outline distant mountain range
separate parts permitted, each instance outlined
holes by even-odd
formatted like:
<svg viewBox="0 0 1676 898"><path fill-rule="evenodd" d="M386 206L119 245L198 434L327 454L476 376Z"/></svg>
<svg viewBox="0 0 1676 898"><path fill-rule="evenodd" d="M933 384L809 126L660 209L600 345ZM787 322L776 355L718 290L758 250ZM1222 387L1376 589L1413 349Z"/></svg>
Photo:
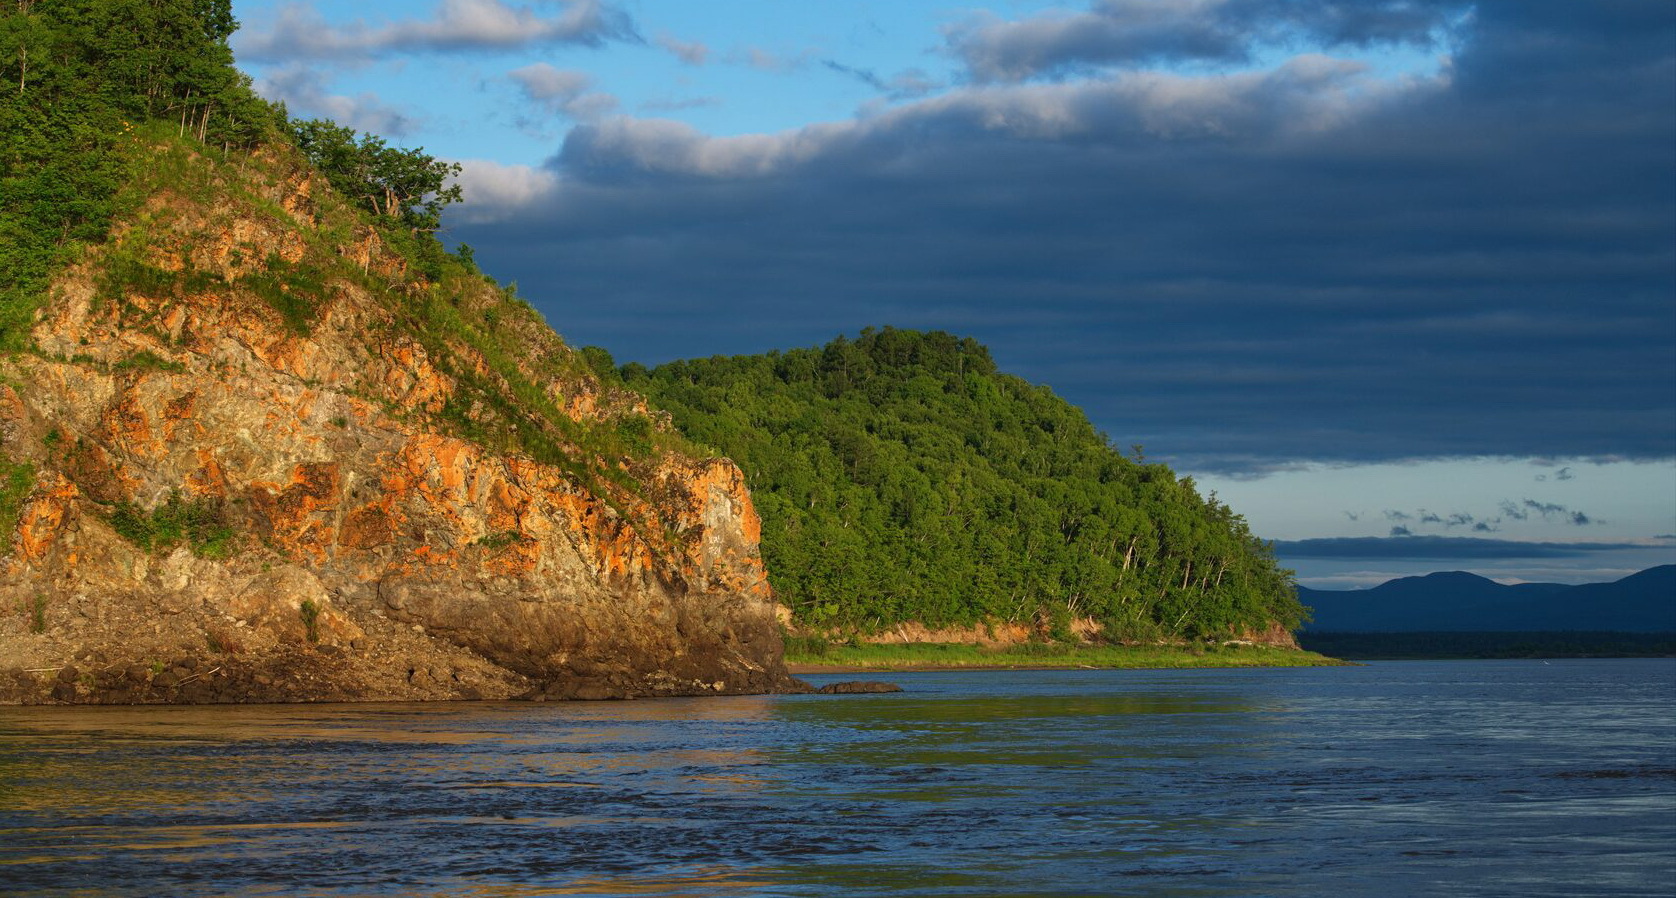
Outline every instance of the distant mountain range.
<svg viewBox="0 0 1676 898"><path fill-rule="evenodd" d="M1571 631L1676 632L1676 565L1662 565L1613 582L1572 586L1548 583L1504 585L1468 572L1446 572L1396 579L1367 590L1337 591L1298 587L1299 600L1314 609L1313 621L1305 626L1305 632L1504 632Z"/></svg>

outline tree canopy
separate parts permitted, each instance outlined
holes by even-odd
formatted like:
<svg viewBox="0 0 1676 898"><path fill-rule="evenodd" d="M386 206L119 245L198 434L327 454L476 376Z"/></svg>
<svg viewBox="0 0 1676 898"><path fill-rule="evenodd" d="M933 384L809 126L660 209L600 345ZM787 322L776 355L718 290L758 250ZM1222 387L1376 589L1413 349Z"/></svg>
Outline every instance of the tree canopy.
<svg viewBox="0 0 1676 898"><path fill-rule="evenodd" d="M1095 617L1114 638L1211 638L1275 622L1295 628L1303 616L1291 578L1238 514L1165 466L1125 458L1077 409L1043 388L998 371L987 349L968 338L884 328L811 349L675 362L650 370L634 364L623 368L624 379L670 413L687 436L733 457L747 473L764 524L763 547L773 585L801 623L818 628L872 630L911 619L933 625L1026 622L1067 637L1072 618Z"/></svg>
<svg viewBox="0 0 1676 898"><path fill-rule="evenodd" d="M460 186L446 183L461 171L460 164L440 162L419 149L405 149L389 146L382 138L369 134L357 136L356 131L325 120L305 120L291 123L292 138L312 164L340 191L375 215L390 219L416 232L432 233L440 227L441 213L446 206L463 198Z"/></svg>

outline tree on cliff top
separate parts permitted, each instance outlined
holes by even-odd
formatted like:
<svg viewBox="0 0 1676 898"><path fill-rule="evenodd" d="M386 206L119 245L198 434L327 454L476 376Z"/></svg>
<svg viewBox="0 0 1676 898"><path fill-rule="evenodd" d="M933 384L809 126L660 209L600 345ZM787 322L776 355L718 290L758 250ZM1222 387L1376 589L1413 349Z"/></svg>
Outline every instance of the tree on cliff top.
<svg viewBox="0 0 1676 898"><path fill-rule="evenodd" d="M442 209L462 198L461 187L446 182L462 170L458 163L443 163L424 153L423 148L405 149L389 146L382 138L369 134L357 136L355 131L326 120L308 120L291 123L291 135L310 162L344 195L352 198L369 212L394 221L416 233L431 233L439 229Z"/></svg>

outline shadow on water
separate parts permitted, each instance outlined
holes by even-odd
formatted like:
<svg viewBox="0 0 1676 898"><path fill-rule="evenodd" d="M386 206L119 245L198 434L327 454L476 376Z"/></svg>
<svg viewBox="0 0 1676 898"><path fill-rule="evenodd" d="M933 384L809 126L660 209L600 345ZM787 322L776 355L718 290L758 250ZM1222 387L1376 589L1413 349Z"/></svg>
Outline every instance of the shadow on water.
<svg viewBox="0 0 1676 898"><path fill-rule="evenodd" d="M785 895L1383 894L1450 884L1477 894L1654 894L1676 874L1668 848L1676 838L1675 665L1575 666L1561 670L1434 663L1288 671L1070 671L902 674L903 694L746 697L594 704L328 705L191 708L0 708L0 892L20 894Z"/></svg>

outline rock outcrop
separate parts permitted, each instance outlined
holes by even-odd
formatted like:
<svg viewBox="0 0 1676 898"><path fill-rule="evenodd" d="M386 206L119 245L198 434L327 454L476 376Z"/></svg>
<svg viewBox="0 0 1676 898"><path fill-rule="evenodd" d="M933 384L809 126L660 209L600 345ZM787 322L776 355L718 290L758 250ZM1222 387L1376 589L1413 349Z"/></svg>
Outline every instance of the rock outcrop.
<svg viewBox="0 0 1676 898"><path fill-rule="evenodd" d="M729 460L696 457L637 396L598 377L522 302L475 275L415 272L415 263L283 151L218 164L175 146L157 148L160 184L107 242L58 279L33 333L36 351L0 361L0 461L33 477L0 544L0 701L384 700L531 697L586 698L761 692L800 688L782 666L778 614L758 550L759 524L741 473Z"/></svg>

